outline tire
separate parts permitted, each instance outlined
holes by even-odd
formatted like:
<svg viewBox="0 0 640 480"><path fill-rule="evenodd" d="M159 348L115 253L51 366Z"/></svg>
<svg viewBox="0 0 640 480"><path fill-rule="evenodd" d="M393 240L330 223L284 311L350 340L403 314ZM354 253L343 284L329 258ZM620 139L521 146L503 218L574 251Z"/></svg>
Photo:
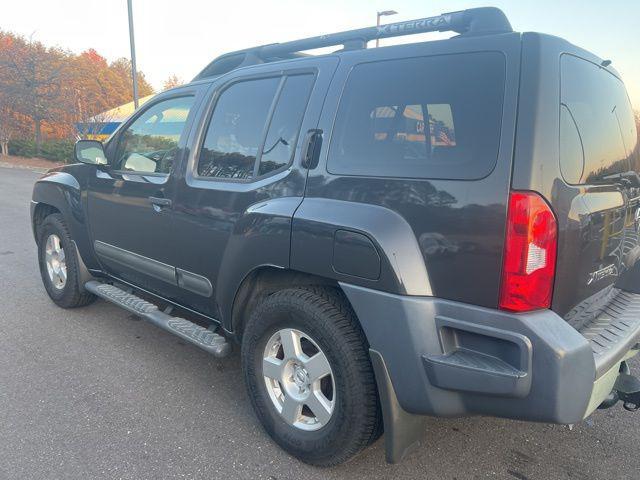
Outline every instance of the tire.
<svg viewBox="0 0 640 480"><path fill-rule="evenodd" d="M65 308L73 308L87 305L95 300L95 295L80 290L80 274L75 245L72 240L67 227L61 214L57 213L46 217L38 229L38 255L40 272L44 286L50 298L59 306ZM53 250L61 249L63 256L56 255L57 260L55 272L50 274L47 264L47 248L53 246ZM64 265L65 278L62 282L61 265ZM52 244L47 245L50 238L52 239Z"/></svg>
<svg viewBox="0 0 640 480"><path fill-rule="evenodd" d="M340 464L355 455L378 438L382 432L382 419L373 369L369 358L367 342L353 312L341 292L324 288L301 288L279 291L265 298L251 314L242 337L242 363L246 386L255 412L267 432L284 450L306 463L324 467ZM292 331L304 350L302 356L308 360L316 358L316 350L325 355L331 372L318 383L301 387L294 384L295 393L289 396L288 389L297 376L301 378L313 378L312 368L300 375L283 373L279 380L268 379L263 374L270 365L263 366L266 357L278 364L279 372L296 372L288 369L291 363L284 351L284 339ZM306 403L293 417L301 421L286 420L276 404L285 412L285 402L294 398L301 391L311 392L306 395L315 395L318 391L313 385L319 385L324 406L328 405L327 399L331 398L332 410L328 420L309 409ZM293 368L299 367L294 359Z"/></svg>

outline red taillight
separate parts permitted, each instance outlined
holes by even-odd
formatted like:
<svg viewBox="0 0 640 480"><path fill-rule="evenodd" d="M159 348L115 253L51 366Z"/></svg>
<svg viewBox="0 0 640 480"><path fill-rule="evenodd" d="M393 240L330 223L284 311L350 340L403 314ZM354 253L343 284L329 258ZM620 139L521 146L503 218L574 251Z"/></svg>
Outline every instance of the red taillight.
<svg viewBox="0 0 640 480"><path fill-rule="evenodd" d="M538 193L511 191L509 199L506 235L503 261L500 300L499 305L501 309L520 312L550 307L555 273L557 242L557 221L550 207Z"/></svg>

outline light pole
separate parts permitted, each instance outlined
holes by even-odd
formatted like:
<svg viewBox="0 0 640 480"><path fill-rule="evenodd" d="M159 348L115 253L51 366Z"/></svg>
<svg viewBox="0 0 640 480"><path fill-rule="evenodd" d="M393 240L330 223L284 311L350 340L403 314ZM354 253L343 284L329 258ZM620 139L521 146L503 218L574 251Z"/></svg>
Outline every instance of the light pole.
<svg viewBox="0 0 640 480"><path fill-rule="evenodd" d="M386 11L381 11L377 12L377 17L376 26L379 27L380 25L380 20L382 16L389 16L397 14L398 12L394 10L384 10ZM379 39L376 39L376 48L379 47Z"/></svg>
<svg viewBox="0 0 640 480"><path fill-rule="evenodd" d="M137 74L135 48L134 32L133 21L132 4L132 0L127 0L128 10L129 32L130 39L131 59L132 78L133 86L134 107L137 109L139 105L138 93Z"/></svg>

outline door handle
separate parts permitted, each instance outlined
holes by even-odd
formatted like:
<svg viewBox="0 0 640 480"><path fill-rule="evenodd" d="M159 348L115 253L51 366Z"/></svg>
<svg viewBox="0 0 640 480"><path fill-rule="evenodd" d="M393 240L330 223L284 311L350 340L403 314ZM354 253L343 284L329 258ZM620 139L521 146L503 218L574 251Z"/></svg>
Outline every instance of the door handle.
<svg viewBox="0 0 640 480"><path fill-rule="evenodd" d="M172 200L167 198L149 196L148 198L151 204L156 212L160 212L163 208L172 206Z"/></svg>
<svg viewBox="0 0 640 480"><path fill-rule="evenodd" d="M318 164L320 152L322 144L323 132L321 129L310 129L307 133L303 147L302 167L309 169L314 169Z"/></svg>

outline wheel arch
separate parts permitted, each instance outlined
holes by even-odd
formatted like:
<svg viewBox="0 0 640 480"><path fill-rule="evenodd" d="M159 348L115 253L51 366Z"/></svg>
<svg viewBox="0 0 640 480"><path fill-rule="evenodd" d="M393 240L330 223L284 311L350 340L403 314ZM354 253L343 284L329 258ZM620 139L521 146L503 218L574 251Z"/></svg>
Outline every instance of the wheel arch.
<svg viewBox="0 0 640 480"><path fill-rule="evenodd" d="M251 312L263 298L273 293L287 288L307 286L322 286L336 289L343 293L337 280L299 271L271 266L261 266L253 269L244 277L235 294L230 321L225 325L225 329L231 333L238 342L242 337L245 325ZM345 301L349 302L345 295Z"/></svg>
<svg viewBox="0 0 640 480"><path fill-rule="evenodd" d="M39 230L46 217L52 214L61 213L59 209L54 206L47 203L41 202L34 202L31 217L32 224L32 228L36 244L40 243L39 242L40 233Z"/></svg>
<svg viewBox="0 0 640 480"><path fill-rule="evenodd" d="M60 213L63 217L81 258L89 269L99 269L99 265L94 256L89 237L89 227L85 211L86 200L81 183L83 177L82 172L76 171L79 175L80 181L71 172L56 170L48 173L36 181L33 189L31 207L31 217L33 232L38 243L38 227L45 218L52 213ZM62 167L71 169L78 166Z"/></svg>

